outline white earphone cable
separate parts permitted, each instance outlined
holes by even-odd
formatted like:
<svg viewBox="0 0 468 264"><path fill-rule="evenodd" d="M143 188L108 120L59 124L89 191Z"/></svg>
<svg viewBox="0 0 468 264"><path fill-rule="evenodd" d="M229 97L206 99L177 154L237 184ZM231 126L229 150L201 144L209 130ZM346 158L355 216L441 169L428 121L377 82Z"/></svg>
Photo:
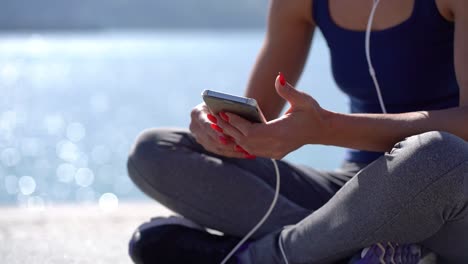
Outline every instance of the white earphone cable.
<svg viewBox="0 0 468 264"><path fill-rule="evenodd" d="M365 48L367 63L368 61L369 72L373 80L377 93L381 109L384 114L388 113L387 112L383 99L381 92L380 86L378 82L376 74L373 66L372 63L370 51L370 38L372 26L376 10L380 1L381 0L374 0L373 6L370 14L366 30L365 41Z"/></svg>
<svg viewBox="0 0 468 264"><path fill-rule="evenodd" d="M280 173L276 160L272 159L271 160L273 163L275 171L276 177L276 184L275 193L271 204L269 208L265 214L262 218L244 237L231 251L223 260L220 264L225 264L236 252L247 239L260 228L260 227L266 220L270 215L276 203L279 196L280 184Z"/></svg>

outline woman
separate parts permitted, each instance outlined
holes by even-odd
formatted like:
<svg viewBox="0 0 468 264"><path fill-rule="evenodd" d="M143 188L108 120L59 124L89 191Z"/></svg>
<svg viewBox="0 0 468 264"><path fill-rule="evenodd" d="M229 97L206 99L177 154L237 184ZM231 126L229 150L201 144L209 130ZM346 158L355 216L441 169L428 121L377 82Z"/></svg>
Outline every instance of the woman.
<svg viewBox="0 0 468 264"><path fill-rule="evenodd" d="M130 155L128 164L130 177L147 194L186 218L174 224L160 218L142 226L131 241L130 251L134 261L148 263L219 263L230 250L259 220L271 201L275 185L273 165L268 158L278 159L306 144L323 144L351 148L342 166L338 171L324 172L282 161L278 161L281 174L281 193L277 206L267 221L235 256L238 263L330 263L351 257L362 248L371 247L362 254L361 263L416 263L421 254L407 244L417 244L436 253L441 263L468 263L468 137L468 0L381 0L373 23L371 56L388 114L382 112L372 78L369 74L364 45L365 30L373 0L272 0L269 13L268 31L246 91L246 96L256 98L269 123L253 124L231 113L212 116L203 103L193 109L190 131L155 129L143 132ZM334 76L339 87L350 97L351 114L340 114L325 110L310 96L293 88L303 69L315 28L320 28L330 48ZM212 235L194 226L188 227L188 218L202 227L220 230L225 236ZM284 115L278 116L287 100L291 107ZM280 70L285 73L276 77L274 90L271 82Z"/></svg>

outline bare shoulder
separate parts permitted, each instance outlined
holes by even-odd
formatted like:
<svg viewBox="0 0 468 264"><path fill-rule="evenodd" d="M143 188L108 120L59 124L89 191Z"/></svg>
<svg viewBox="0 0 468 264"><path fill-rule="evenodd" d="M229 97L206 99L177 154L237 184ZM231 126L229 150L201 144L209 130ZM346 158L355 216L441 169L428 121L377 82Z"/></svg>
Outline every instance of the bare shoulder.
<svg viewBox="0 0 468 264"><path fill-rule="evenodd" d="M468 1L466 0L451 0L452 2L453 12L455 15L468 16Z"/></svg>
<svg viewBox="0 0 468 264"><path fill-rule="evenodd" d="M313 0L271 0L270 7L270 17L275 18L282 20L286 19L290 21L293 20L299 22L304 22L308 23L313 24L312 11L312 5Z"/></svg>
<svg viewBox="0 0 468 264"><path fill-rule="evenodd" d="M467 16L468 14L468 1L466 0L436 0L436 2L441 13L445 18L451 21L455 21L455 17L456 15Z"/></svg>

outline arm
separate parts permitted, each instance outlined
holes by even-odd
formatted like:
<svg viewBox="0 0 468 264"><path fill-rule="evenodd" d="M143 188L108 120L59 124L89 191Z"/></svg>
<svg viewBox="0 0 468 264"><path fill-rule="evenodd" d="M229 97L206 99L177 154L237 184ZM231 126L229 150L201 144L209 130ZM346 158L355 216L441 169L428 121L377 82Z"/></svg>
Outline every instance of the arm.
<svg viewBox="0 0 468 264"><path fill-rule="evenodd" d="M271 81L281 71L285 73L293 84L297 81L303 69L308 54L315 25L312 20L311 4L311 0L297 0L293 1L285 0L272 0L269 11L268 26L266 37L262 48L252 71L245 96L255 98L259 104L267 120L270 120L277 117L284 105L285 101L277 95Z"/></svg>
<svg viewBox="0 0 468 264"><path fill-rule="evenodd" d="M429 131L447 131L468 141L468 0L453 0L457 5L452 7L456 28L454 53L457 78L460 89L460 102L458 107L436 111L425 111L396 114L339 114L324 110L319 105L312 97L305 93L294 89L290 83L281 83L281 78L277 77L275 84L278 95L288 101L292 107L284 115L265 124L253 124L233 114L229 114L229 123L224 122L220 125L234 137L236 142L251 154L259 156L280 159L290 152L306 144L319 144L332 145L371 151L389 151L394 145L405 137Z"/></svg>
<svg viewBox="0 0 468 264"><path fill-rule="evenodd" d="M320 143L373 151L389 151L395 143L408 136L429 131L444 131L449 132L462 138L468 141L468 1L464 0L453 0L451 9L454 16L455 24L455 40L454 55L457 78L460 89L460 102L459 107L450 109L435 111L426 111L397 114L355 114L349 115L326 112L327 119L328 138L323 137Z"/></svg>
<svg viewBox="0 0 468 264"><path fill-rule="evenodd" d="M272 0L269 13L268 30L264 44L252 73L245 96L256 98L265 115L269 119L275 118L280 112L285 103L276 94L271 80L280 70L288 73L297 80L303 68L309 49L314 27L312 22L311 5L311 0ZM192 109L191 116L190 130L197 141L207 150L226 157L242 158L246 155L235 151L235 143L228 134L218 127L223 121L217 116L210 115L206 105L202 103Z"/></svg>
<svg viewBox="0 0 468 264"><path fill-rule="evenodd" d="M348 114L327 113L328 117L328 129L329 133L323 138L321 144L333 145L363 150L376 151L388 151L392 148L394 144L406 137L417 134L430 131L444 131L449 132L462 138L468 141L468 105L455 108L436 111L426 111L396 114Z"/></svg>

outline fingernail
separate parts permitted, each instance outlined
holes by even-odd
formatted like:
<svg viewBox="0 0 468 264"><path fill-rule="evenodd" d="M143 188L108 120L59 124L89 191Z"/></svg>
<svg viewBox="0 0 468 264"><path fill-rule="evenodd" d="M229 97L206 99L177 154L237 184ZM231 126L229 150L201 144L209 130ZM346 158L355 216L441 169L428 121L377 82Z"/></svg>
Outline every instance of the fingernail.
<svg viewBox="0 0 468 264"><path fill-rule="evenodd" d="M284 76L281 71L280 73L279 71L279 78L280 84L284 86L286 83L286 81Z"/></svg>
<svg viewBox="0 0 468 264"><path fill-rule="evenodd" d="M256 156L249 154L245 154L245 156L243 156L247 159L251 159L250 160L256 159Z"/></svg>
<svg viewBox="0 0 468 264"><path fill-rule="evenodd" d="M211 127L212 129L221 133L223 133L223 129L217 125L215 124L211 124Z"/></svg>
<svg viewBox="0 0 468 264"><path fill-rule="evenodd" d="M250 155L247 151L240 146L238 145L235 146L235 151L243 153L247 155Z"/></svg>
<svg viewBox="0 0 468 264"><path fill-rule="evenodd" d="M219 141L220 139L221 144L226 145L228 144L228 139L227 138L223 136L219 136Z"/></svg>
<svg viewBox="0 0 468 264"><path fill-rule="evenodd" d="M229 122L229 118L228 115L223 112L220 112L219 114L222 119L227 122Z"/></svg>
<svg viewBox="0 0 468 264"><path fill-rule="evenodd" d="M217 121L216 117L211 114L207 114L207 117L211 122L216 124L217 122Z"/></svg>

